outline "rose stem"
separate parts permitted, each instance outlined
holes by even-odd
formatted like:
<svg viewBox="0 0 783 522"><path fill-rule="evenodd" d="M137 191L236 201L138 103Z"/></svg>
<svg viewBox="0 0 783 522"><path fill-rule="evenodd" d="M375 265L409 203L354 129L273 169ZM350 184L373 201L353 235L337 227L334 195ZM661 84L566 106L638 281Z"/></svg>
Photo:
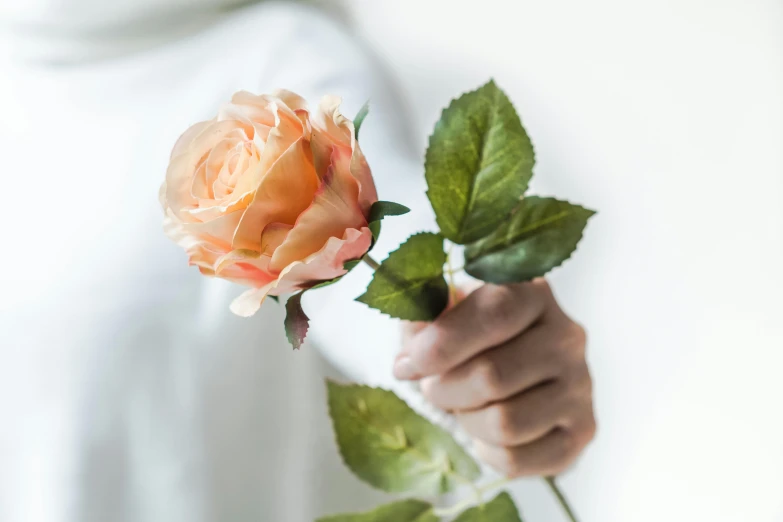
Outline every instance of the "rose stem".
<svg viewBox="0 0 783 522"><path fill-rule="evenodd" d="M557 498L562 508L569 517L570 522L578 522L575 514L568 502L568 501L557 485L555 477L546 477L545 480L554 494Z"/></svg>
<svg viewBox="0 0 783 522"><path fill-rule="evenodd" d="M367 253L364 257L363 255L362 261L368 265L368 266L374 270L377 270L380 266L380 264L376 261L368 254Z"/></svg>

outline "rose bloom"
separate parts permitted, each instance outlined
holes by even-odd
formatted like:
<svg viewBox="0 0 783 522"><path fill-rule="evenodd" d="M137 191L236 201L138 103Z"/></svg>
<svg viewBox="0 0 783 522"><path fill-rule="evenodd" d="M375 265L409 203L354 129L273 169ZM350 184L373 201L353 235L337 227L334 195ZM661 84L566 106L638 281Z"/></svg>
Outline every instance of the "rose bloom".
<svg viewBox="0 0 783 522"><path fill-rule="evenodd" d="M197 266L202 274L220 277L251 288L231 303L231 310L240 316L250 316L256 312L267 295L278 295L303 289L344 274L344 262L362 257L370 247L372 238L367 219L370 207L378 198L369 167L355 139L353 122L339 113L340 98L326 95L313 115L309 113L304 99L292 92L278 91L268 95L256 95L246 92L237 92L214 119L193 125L179 139L173 149L160 198L165 213L164 228L167 235L186 250L191 265Z"/></svg>

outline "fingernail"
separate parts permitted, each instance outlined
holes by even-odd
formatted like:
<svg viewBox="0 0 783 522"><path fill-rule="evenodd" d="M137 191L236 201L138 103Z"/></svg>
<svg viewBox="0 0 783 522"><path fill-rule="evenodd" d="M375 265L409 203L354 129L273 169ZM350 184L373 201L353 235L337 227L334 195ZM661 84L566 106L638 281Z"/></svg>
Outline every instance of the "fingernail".
<svg viewBox="0 0 783 522"><path fill-rule="evenodd" d="M402 356L394 362L393 373L395 377L400 380L414 380L418 378L418 373L409 356Z"/></svg>

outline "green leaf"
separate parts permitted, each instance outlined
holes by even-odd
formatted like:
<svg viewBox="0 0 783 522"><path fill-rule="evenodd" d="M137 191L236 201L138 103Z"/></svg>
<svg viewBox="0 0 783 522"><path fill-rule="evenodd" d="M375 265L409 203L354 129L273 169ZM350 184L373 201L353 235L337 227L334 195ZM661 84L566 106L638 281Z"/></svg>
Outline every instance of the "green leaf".
<svg viewBox="0 0 783 522"><path fill-rule="evenodd" d="M530 196L523 199L504 224L492 234L465 248L465 271L472 276L488 282L500 284L526 281L544 275L550 270L560 265L571 256L582 236L583 230L588 220L595 212L585 208L552 198Z"/></svg>
<svg viewBox="0 0 783 522"><path fill-rule="evenodd" d="M409 499L386 504L366 513L356 514L343 514L320 518L315 522L438 522L439 518L433 514L431 504L417 500Z"/></svg>
<svg viewBox="0 0 783 522"><path fill-rule="evenodd" d="M370 208L368 220L370 230L371 230L374 240L377 240L380 234L381 226L381 221L384 217L391 216L396 216L403 215L411 211L409 208L398 203L385 201L376 201Z"/></svg>
<svg viewBox="0 0 783 522"><path fill-rule="evenodd" d="M443 249L443 237L434 233L420 233L412 236L387 258L376 271L366 291L356 300L393 317L408 320L426 321L434 319L446 308L448 300L448 286L443 275L443 266L446 261L446 255Z"/></svg>
<svg viewBox="0 0 783 522"><path fill-rule="evenodd" d="M360 109L354 119L353 122L354 126L355 138L357 141L359 137L359 131L362 124L369 112L369 99Z"/></svg>
<svg viewBox="0 0 783 522"><path fill-rule="evenodd" d="M493 80L483 86L456 99L445 109L430 138L425 161L425 175L428 186L427 194L433 207L442 234L454 243L465 244L478 240L499 226L524 193L532 176L534 153L532 145L511 102Z"/></svg>
<svg viewBox="0 0 783 522"><path fill-rule="evenodd" d="M279 297L275 295L269 295L266 297L268 297L273 300L277 303L279 304Z"/></svg>
<svg viewBox="0 0 783 522"><path fill-rule="evenodd" d="M398 203L386 201L377 201L371 205L368 221L376 221L388 216L397 216L406 214L411 211L409 208Z"/></svg>
<svg viewBox="0 0 783 522"><path fill-rule="evenodd" d="M523 522L513 500L507 492L502 492L491 501L482 506L478 506L468 509L456 518L453 522Z"/></svg>
<svg viewBox="0 0 783 522"><path fill-rule="evenodd" d="M416 413L403 401L390 391L361 385L341 385L327 380L329 411L333 424L339 449L345 463L360 479L377 488L389 492L409 492L422 495L434 495L451 491L463 482L477 479L481 471L476 463L455 441L449 433L431 423Z"/></svg>
<svg viewBox="0 0 783 522"><path fill-rule="evenodd" d="M288 340L295 350L300 348L307 334L309 327L309 318L304 312L301 305L301 299L305 291L293 295L289 298L286 304L286 316L284 322L285 331Z"/></svg>

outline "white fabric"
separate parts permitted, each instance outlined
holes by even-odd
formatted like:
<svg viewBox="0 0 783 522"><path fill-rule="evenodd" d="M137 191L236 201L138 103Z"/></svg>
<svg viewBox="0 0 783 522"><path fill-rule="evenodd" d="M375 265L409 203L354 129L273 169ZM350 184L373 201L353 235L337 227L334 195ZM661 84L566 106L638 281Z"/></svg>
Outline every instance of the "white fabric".
<svg viewBox="0 0 783 522"><path fill-rule="evenodd" d="M417 212L386 224L377 256L382 257L409 233L430 226L419 159L406 149L399 109L390 86L383 83L360 48L330 19L308 7L262 4L227 14L210 26L187 37L98 60L95 54L52 49L55 65L39 54L35 62L19 62L19 54L9 57L3 67L9 72L0 95L0 150L5 166L0 220L4 223L3 254L0 258L0 416L11 428L0 431L0 521L9 522L305 521L335 510L375 505L379 499L340 468L326 418L321 368L311 354L316 344L348 375L361 381L395 387L390 365L398 345L397 323L352 301L369 279L369 270L359 267L345 282L306 297L304 304L314 323L305 353L292 353L283 338L281 309L271 301L251 320L231 315L227 304L243 289L218 280L208 280L186 266L185 254L163 236L157 195L172 144L189 123L208 118L236 89L265 92L279 86L294 90L315 103L326 92L344 96L344 114L351 115L370 97L373 109L362 130L362 146L373 167L381 197L410 205Z"/></svg>

